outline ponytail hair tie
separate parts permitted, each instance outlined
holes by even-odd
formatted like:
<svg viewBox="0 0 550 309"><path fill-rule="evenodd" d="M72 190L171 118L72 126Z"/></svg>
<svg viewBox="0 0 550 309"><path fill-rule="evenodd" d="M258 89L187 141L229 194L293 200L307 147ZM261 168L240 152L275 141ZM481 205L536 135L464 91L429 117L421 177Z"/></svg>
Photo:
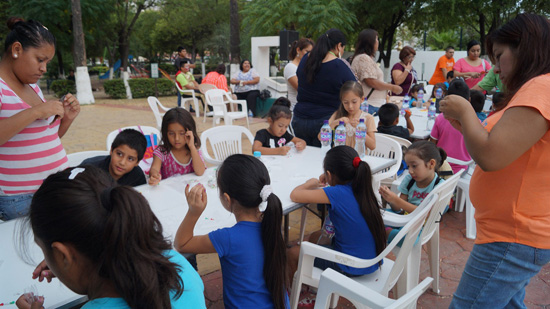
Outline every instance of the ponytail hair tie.
<svg viewBox="0 0 550 309"><path fill-rule="evenodd" d="M354 168L358 168L361 161L361 160L357 155L353 160L353 162L352 163Z"/></svg>

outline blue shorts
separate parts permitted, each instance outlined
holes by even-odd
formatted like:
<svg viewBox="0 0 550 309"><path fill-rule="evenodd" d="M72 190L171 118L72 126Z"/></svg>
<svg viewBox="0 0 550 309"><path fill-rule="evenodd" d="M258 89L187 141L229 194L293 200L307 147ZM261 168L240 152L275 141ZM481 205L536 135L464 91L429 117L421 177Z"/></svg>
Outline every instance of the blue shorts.
<svg viewBox="0 0 550 309"><path fill-rule="evenodd" d="M34 193L25 193L27 194L7 195L0 195L0 219L7 220L15 219L16 218L26 216L28 213L32 199Z"/></svg>

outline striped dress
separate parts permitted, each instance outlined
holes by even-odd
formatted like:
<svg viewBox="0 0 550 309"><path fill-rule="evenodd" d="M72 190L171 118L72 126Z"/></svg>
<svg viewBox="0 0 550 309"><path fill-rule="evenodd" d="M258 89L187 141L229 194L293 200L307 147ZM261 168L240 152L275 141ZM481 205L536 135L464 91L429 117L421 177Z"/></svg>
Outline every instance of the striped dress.
<svg viewBox="0 0 550 309"><path fill-rule="evenodd" d="M53 124L49 125L55 116L51 116L47 119L40 119L36 120L6 142L0 146L0 195L11 195L35 192L47 176L61 170L65 169L68 165L67 157L58 135L60 120L56 120ZM6 119L22 111L31 107L15 94L4 81L0 78L0 119ZM40 88L35 84L29 85L44 103L44 98Z"/></svg>

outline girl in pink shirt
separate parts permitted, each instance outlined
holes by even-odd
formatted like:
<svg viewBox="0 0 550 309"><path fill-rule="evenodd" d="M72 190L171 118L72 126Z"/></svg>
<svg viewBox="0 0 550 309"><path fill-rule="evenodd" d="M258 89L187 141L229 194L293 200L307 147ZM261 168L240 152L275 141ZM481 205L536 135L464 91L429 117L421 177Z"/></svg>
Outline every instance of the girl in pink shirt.
<svg viewBox="0 0 550 309"><path fill-rule="evenodd" d="M158 184L160 180L168 177L195 172L199 176L203 174L206 168L202 155L199 149L201 144L196 129L195 121L189 112L182 108L178 107L170 110L164 115L161 130L162 138L161 145L155 149L153 162L151 166L149 184L154 185Z"/></svg>

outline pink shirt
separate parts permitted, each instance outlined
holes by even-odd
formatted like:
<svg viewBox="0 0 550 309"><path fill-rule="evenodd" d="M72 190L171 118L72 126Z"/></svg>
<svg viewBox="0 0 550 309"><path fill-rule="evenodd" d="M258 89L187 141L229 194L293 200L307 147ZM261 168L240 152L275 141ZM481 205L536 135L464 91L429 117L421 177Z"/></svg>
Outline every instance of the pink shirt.
<svg viewBox="0 0 550 309"><path fill-rule="evenodd" d="M0 194L11 195L35 192L47 176L68 167L68 160L58 134L60 120L56 120L53 124L49 123L55 118L52 116L47 119L40 119L36 120L0 146ZM0 79L0 119L6 119L31 107L16 95L2 79ZM40 88L35 84L29 85L44 103L44 98Z"/></svg>
<svg viewBox="0 0 550 309"><path fill-rule="evenodd" d="M451 125L449 121L445 119L443 114L441 114L436 117L434 125L431 132L430 137L438 141L437 146L445 150L447 156L464 161L470 161L471 158L466 148L462 134ZM453 173L457 172L461 169L466 169L466 166L450 163Z"/></svg>
<svg viewBox="0 0 550 309"><path fill-rule="evenodd" d="M160 171L162 179L166 179L175 175L181 175L191 173L195 172L194 171L192 163L192 158L186 163L182 163L177 160L174 156L172 152L163 152L164 148L165 147L159 146L154 151L153 155L159 158L162 162ZM198 150L199 154L202 161L206 168L202 154L201 150Z"/></svg>
<svg viewBox="0 0 550 309"><path fill-rule="evenodd" d="M471 88L474 86L484 78L486 74L491 68L491 66L489 62L483 59L481 59L485 64L485 70L483 67L483 63L476 67L471 66L464 58L460 58L454 65L453 70L463 73L468 72L478 72L483 73L477 78L465 78L465 81L469 88Z"/></svg>

